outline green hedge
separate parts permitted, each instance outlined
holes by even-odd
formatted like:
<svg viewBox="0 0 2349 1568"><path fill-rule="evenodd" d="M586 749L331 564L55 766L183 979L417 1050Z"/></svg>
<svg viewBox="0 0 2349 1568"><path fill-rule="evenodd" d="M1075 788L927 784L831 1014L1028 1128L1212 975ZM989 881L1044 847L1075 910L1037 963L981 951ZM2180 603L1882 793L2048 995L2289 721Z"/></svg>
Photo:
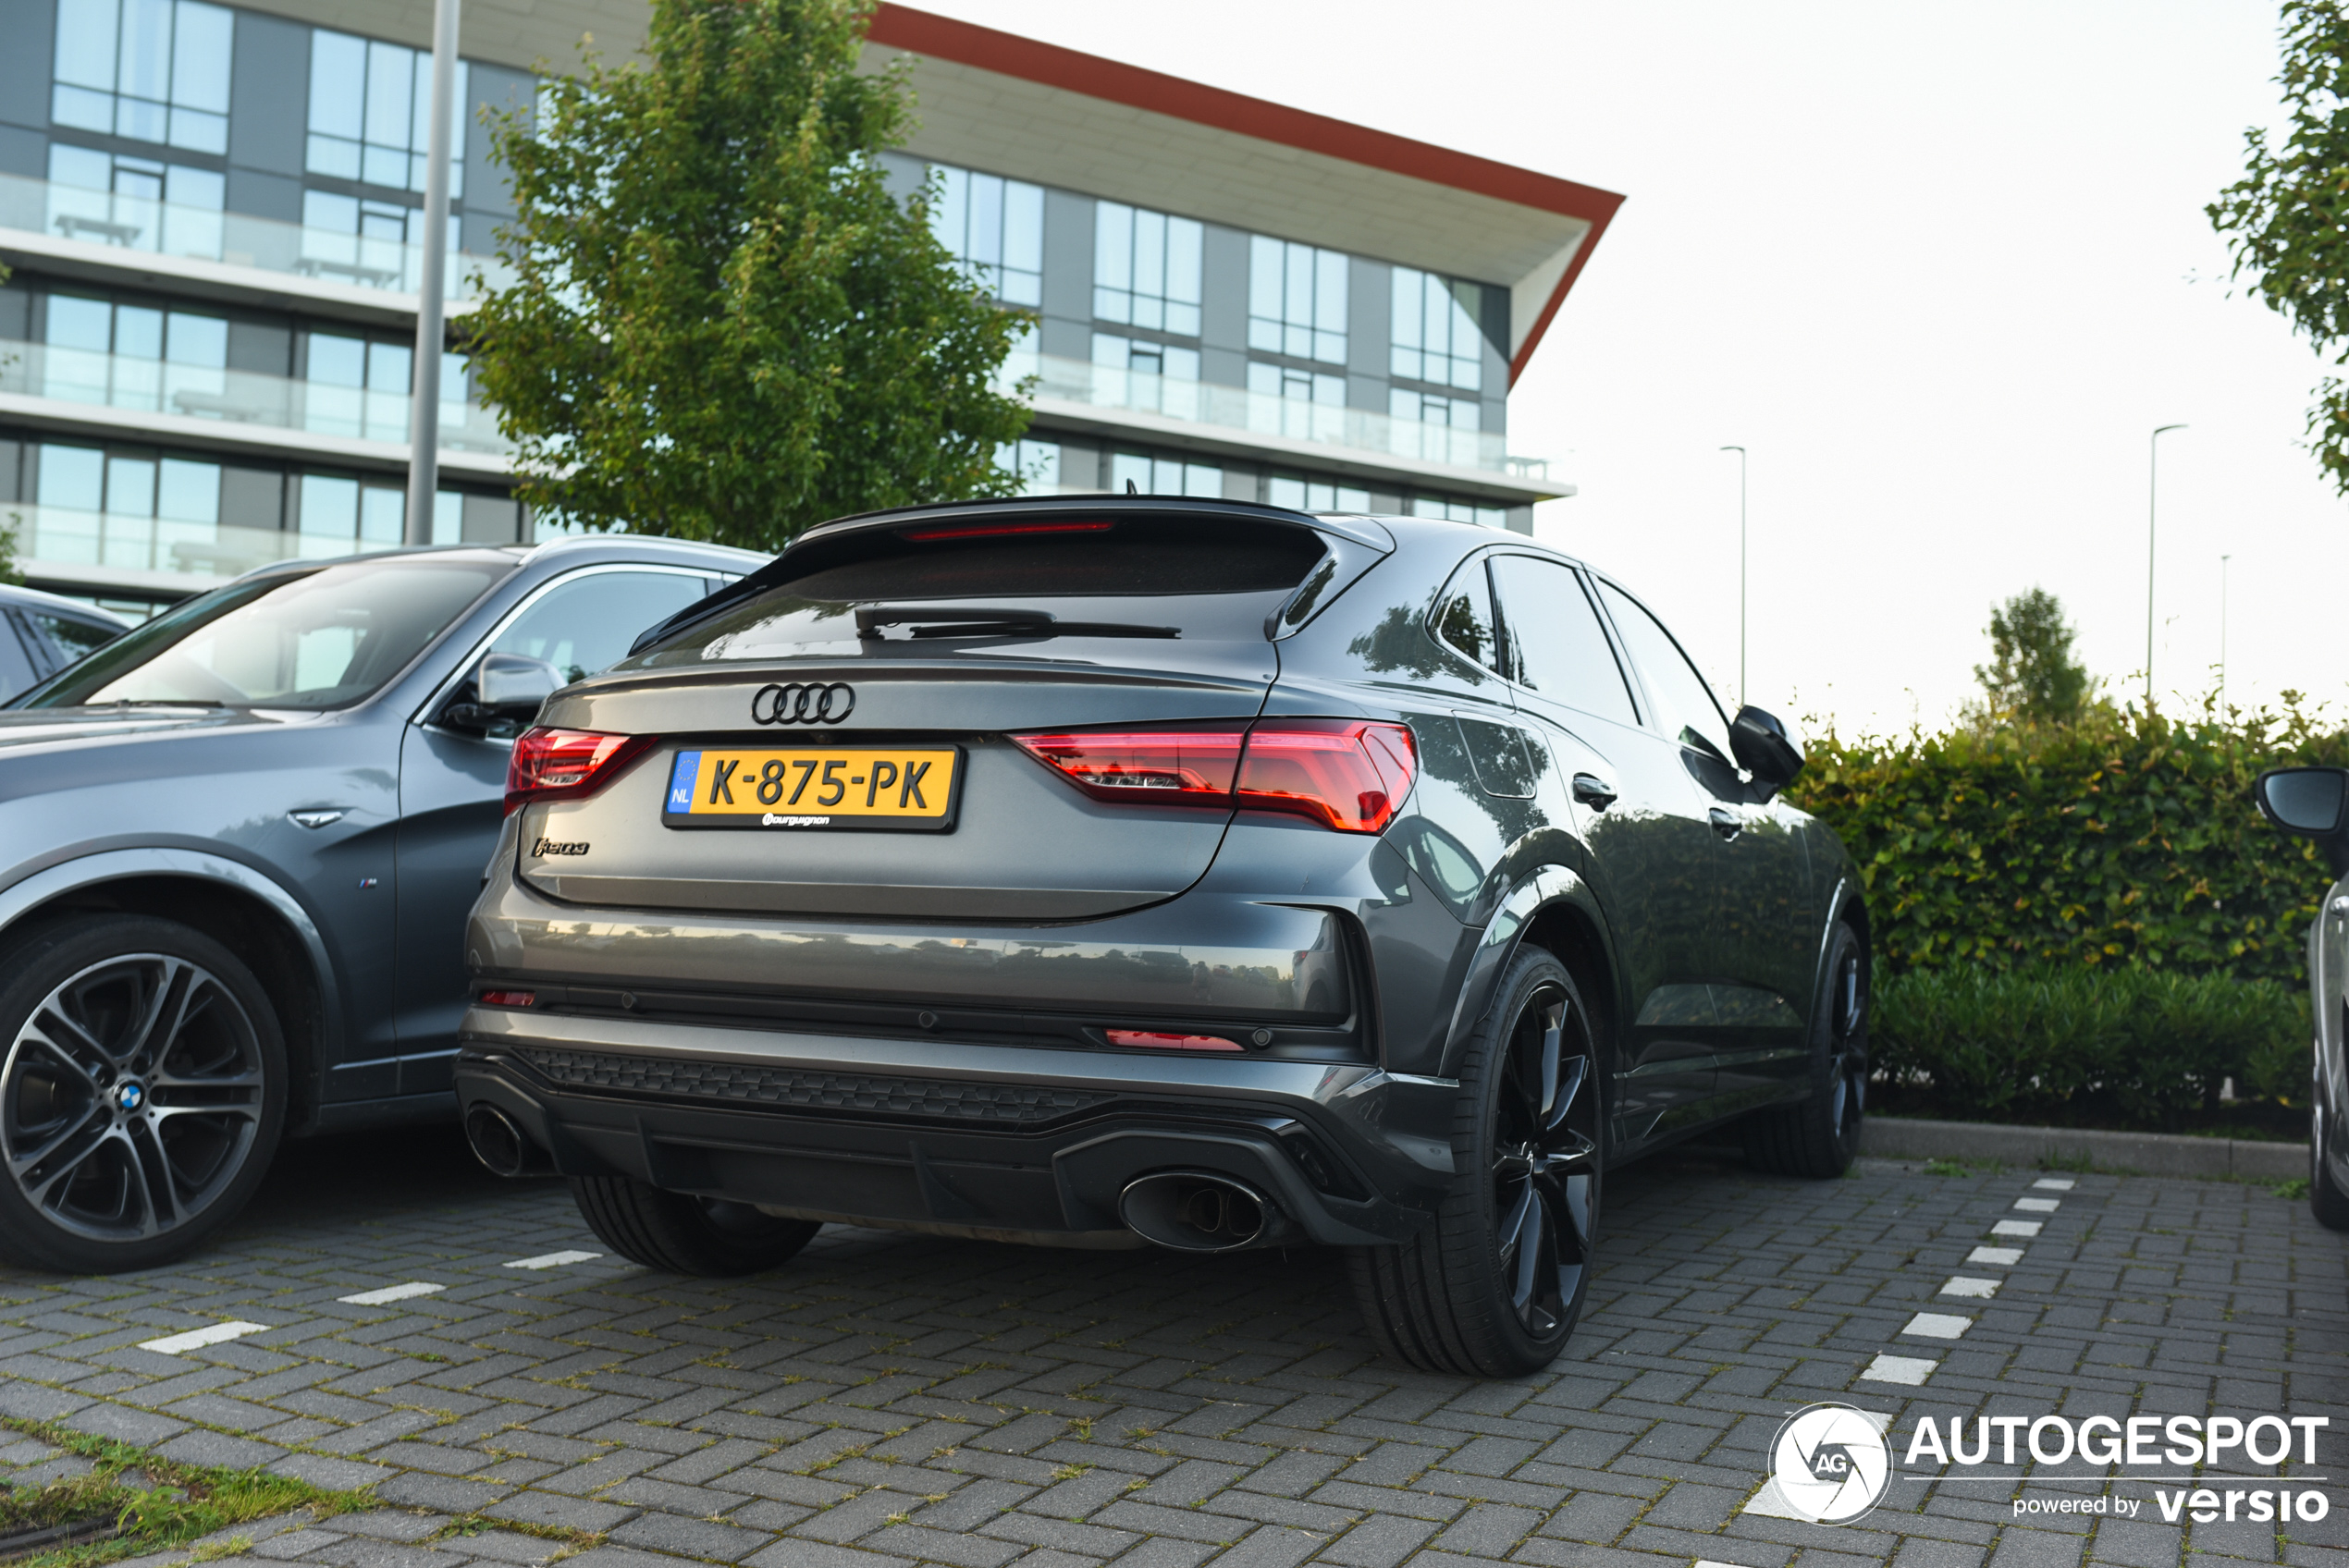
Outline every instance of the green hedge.
<svg viewBox="0 0 2349 1568"><path fill-rule="evenodd" d="M2248 789L2261 768L2292 763L2349 764L2349 737L2320 730L2294 702L2283 710L2222 720L2208 713L2184 721L2098 709L2078 723L1843 742L1831 735L1810 745L1808 765L1788 797L1838 831L1865 881L1876 962L1887 975L1958 965L1998 970L2044 964L2135 966L2304 985L2303 934L2331 878L2309 842L2280 836L2257 815Z"/></svg>
<svg viewBox="0 0 2349 1568"><path fill-rule="evenodd" d="M2232 1077L2238 1096L2299 1099L2306 1092L2308 1023L2305 989L2282 982L2129 967L2091 970L2080 964L2040 964L2003 972L1971 966L1888 975L1877 983L1870 1031L1871 1062L1894 1109L1962 1120L2174 1130L2216 1113L2223 1080Z"/></svg>

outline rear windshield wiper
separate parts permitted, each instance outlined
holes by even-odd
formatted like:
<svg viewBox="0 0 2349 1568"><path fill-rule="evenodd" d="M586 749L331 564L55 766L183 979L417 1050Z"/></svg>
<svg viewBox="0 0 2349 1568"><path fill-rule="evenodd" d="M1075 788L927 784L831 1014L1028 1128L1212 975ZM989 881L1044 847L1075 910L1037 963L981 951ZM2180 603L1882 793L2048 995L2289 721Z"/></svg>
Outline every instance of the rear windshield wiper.
<svg viewBox="0 0 2349 1568"><path fill-rule="evenodd" d="M854 611L859 639L879 640L885 626L909 627L909 635L917 638L1015 636L1072 636L1179 638L1179 628L1112 622L1063 621L1044 611L1013 608L962 608L937 606L880 605L859 606Z"/></svg>
<svg viewBox="0 0 2349 1568"><path fill-rule="evenodd" d="M86 703L79 705L85 707L171 707L213 709L225 708L228 704L215 699L168 699L163 698L131 699L117 698L99 703Z"/></svg>

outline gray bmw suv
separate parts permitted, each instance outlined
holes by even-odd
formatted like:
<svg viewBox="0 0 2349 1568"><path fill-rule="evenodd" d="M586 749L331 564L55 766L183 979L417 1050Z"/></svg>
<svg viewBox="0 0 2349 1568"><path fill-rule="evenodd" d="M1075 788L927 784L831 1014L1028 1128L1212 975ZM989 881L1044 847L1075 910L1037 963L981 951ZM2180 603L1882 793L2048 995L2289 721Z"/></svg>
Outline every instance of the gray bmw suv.
<svg viewBox="0 0 2349 1568"><path fill-rule="evenodd" d="M1609 1165L1729 1122L1765 1168L1826 1177L1855 1150L1866 1077L1867 920L1854 870L1831 833L1775 797L1802 761L1777 721L1751 707L1729 719L1666 628L1623 587L1529 541L1462 524L1128 496L954 506L855 518L812 530L770 565L651 631L631 658L556 695L514 749L506 834L465 939L473 988L455 1073L475 1150L502 1173L561 1172L606 1243L648 1267L718 1274L778 1265L828 1221L1084 1248L1346 1247L1369 1328L1386 1351L1431 1369L1519 1375L1559 1353L1588 1289Z"/></svg>
<svg viewBox="0 0 2349 1568"><path fill-rule="evenodd" d="M231 1217L258 1182L279 1137L456 1115L450 1074L466 994L462 927L499 831L510 749L547 692L620 658L636 633L763 562L742 552L653 539L592 538L529 547L456 547L272 566L192 599L93 652L0 710L0 1260L77 1272L150 1267L187 1249Z"/></svg>

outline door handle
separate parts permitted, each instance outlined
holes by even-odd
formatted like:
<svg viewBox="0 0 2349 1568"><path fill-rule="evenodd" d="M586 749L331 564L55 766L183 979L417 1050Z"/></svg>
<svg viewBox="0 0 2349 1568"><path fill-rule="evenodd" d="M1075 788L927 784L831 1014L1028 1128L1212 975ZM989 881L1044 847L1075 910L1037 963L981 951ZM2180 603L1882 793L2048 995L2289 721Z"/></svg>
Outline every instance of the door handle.
<svg viewBox="0 0 2349 1568"><path fill-rule="evenodd" d="M1708 819L1716 834L1726 840L1734 839L1741 830L1745 823L1736 815L1718 806L1708 809Z"/></svg>
<svg viewBox="0 0 2349 1568"><path fill-rule="evenodd" d="M1613 804L1618 797L1614 788L1606 781L1593 774L1578 773L1573 778L1571 787L1575 800L1595 811L1603 811Z"/></svg>

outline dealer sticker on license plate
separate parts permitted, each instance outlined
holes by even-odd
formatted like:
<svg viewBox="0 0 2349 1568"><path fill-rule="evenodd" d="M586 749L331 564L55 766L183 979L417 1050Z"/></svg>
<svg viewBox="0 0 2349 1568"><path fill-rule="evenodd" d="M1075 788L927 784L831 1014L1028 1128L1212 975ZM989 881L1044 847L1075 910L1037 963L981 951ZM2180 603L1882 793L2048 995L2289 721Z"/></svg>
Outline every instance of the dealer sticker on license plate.
<svg viewBox="0 0 2349 1568"><path fill-rule="evenodd" d="M952 827L958 798L961 749L954 747L825 747L794 749L701 749L682 751L675 756L661 815L665 825L681 827L737 827L812 830L841 829L942 831Z"/></svg>

